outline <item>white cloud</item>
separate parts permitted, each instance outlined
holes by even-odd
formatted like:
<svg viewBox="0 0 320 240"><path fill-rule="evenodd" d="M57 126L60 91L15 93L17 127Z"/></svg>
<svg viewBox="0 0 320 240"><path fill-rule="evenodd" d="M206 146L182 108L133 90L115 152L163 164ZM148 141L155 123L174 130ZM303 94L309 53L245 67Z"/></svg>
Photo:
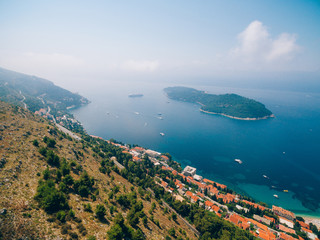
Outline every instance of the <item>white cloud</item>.
<svg viewBox="0 0 320 240"><path fill-rule="evenodd" d="M300 48L295 44L296 39L294 35L286 34L288 33L283 33L276 39L272 42L271 50L267 56L267 60L272 60L282 58L291 59L294 52L295 52Z"/></svg>
<svg viewBox="0 0 320 240"><path fill-rule="evenodd" d="M262 64L268 64L276 62L284 62L292 59L294 55L300 47L296 43L296 39L295 35L286 33L281 33L278 37L274 38L271 37L266 26L264 26L262 22L258 21L252 21L245 30L238 35L238 39L239 43L237 47L231 50L231 56L236 59L243 61L247 63Z"/></svg>
<svg viewBox="0 0 320 240"><path fill-rule="evenodd" d="M149 60L142 61L130 60L125 62L124 61L123 68L126 70L140 72L152 72L158 69L159 65L159 62L156 60L147 61Z"/></svg>

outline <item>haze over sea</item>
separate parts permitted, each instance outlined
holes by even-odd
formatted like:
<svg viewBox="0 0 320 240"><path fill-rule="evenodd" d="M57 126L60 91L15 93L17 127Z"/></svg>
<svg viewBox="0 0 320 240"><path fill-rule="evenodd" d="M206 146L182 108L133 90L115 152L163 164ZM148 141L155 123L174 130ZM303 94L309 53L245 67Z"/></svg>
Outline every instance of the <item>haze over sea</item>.
<svg viewBox="0 0 320 240"><path fill-rule="evenodd" d="M316 92L309 93L305 92L265 90L209 86L188 86L207 91L214 94L235 93L260 101L275 114L275 118L258 121L241 121L220 116L201 113L198 105L170 100L163 92L163 88L169 85L164 83L144 82L115 82L104 85L96 85L82 89L82 94L90 99L93 103L73 111L76 118L81 121L88 133L107 139L113 138L124 143L135 144L161 152L168 152L179 162L184 166L188 164L197 168L197 173L205 177L225 184L237 191L248 195L256 200L281 206L300 214L319 216L320 188L319 163L320 149L320 94ZM128 98L129 93L141 93L145 95L140 98ZM243 161L242 165L235 162L236 157ZM273 198L274 193L279 195L279 199ZM161 137L160 132L166 133ZM160 113L163 119L158 118ZM289 190L288 194L282 191ZM269 179L262 177L266 175Z"/></svg>

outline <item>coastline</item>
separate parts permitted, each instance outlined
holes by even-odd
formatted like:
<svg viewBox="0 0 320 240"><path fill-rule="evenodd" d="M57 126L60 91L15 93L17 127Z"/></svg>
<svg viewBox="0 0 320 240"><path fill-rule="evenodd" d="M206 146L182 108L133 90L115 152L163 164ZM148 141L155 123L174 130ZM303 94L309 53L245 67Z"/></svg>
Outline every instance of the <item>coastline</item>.
<svg viewBox="0 0 320 240"><path fill-rule="evenodd" d="M303 218L307 224L311 223L317 226L319 230L320 228L320 216L311 216L305 215L301 214L303 215L297 215L302 217L303 217Z"/></svg>
<svg viewBox="0 0 320 240"><path fill-rule="evenodd" d="M238 120L251 121L264 120L269 118L273 118L275 117L274 114L273 114L266 116L258 118L242 118L229 115L221 113L218 113L206 111L200 108L200 111L204 113L218 115L224 116L229 118Z"/></svg>

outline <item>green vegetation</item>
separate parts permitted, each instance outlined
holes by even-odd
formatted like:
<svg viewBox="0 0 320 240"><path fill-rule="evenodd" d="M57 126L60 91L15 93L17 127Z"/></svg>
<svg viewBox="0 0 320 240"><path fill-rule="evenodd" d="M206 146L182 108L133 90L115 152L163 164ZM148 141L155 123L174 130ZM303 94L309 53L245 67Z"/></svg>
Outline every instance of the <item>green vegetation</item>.
<svg viewBox="0 0 320 240"><path fill-rule="evenodd" d="M55 85L50 81L33 76L27 75L20 73L0 68L0 99L5 101L23 106L21 102L23 99L23 95L26 99L24 101L27 105L29 110L33 112L45 107L48 104L52 109L61 110L66 110L66 108L71 106L78 107L89 102L87 99L77 94L71 92Z"/></svg>
<svg viewBox="0 0 320 240"><path fill-rule="evenodd" d="M221 114L233 117L240 118L263 118L268 117L273 113L267 109L263 104L252 99L247 98L240 96L236 94L226 94L218 95L210 94L192 88L180 87L170 87L164 89L170 99L188 102L201 104L201 110L212 113Z"/></svg>
<svg viewBox="0 0 320 240"><path fill-rule="evenodd" d="M28 141L25 141L25 137L15 139L27 142L32 155L23 162L26 167L21 171L31 171L24 175L17 174L19 181L12 181L12 189L20 187L27 191L19 191L20 197L25 193L31 204L25 208L23 201L17 203L23 207L22 213L25 218L31 219L38 224L39 230L48 229L44 234L48 237L58 233L69 236L62 237L68 239L94 239L93 233L96 237L105 235L109 239L148 239L167 235L167 239L193 239L198 238L190 228L182 221L181 216L185 219L199 231L201 239L253 239L252 235L238 228L224 220L198 206L187 201L175 201L171 193L165 191L163 187L156 183L156 178L161 178L168 182L169 186L174 186L174 179L179 179L188 187L197 187L189 183L180 176L164 170L159 166L155 166L146 155L141 162L133 162L130 154L124 152L122 148L103 140L84 135L81 141L72 140L68 141L66 136L58 130L48 124L31 125L34 130L29 129ZM31 121L23 115L32 113L23 110L23 114L16 123L29 127ZM125 167L120 171L111 159L116 156L117 161ZM172 162L172 166L177 169L182 168L172 160L170 155L166 154ZM15 192L2 188L9 197ZM9 154L21 153L18 151L7 152ZM7 115L19 119L10 112ZM21 185L19 179L23 179L25 184ZM17 142L15 149L22 145ZM21 152L27 149L24 144ZM21 132L28 132L22 128ZM19 107L16 112L22 111ZM30 201L30 196L35 199ZM21 123L21 119L27 122ZM35 121L40 121L38 117ZM37 146L33 146L35 141Z"/></svg>

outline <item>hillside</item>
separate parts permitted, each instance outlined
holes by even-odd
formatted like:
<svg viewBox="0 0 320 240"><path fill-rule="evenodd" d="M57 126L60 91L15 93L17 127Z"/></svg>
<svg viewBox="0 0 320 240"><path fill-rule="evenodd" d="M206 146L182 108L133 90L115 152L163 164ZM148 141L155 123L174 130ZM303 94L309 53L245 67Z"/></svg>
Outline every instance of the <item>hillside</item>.
<svg viewBox="0 0 320 240"><path fill-rule="evenodd" d="M194 239L198 238L188 225L165 206L161 196L165 196L162 188L154 182L152 177L159 169L146 175L146 166L150 166L150 162L147 158L141 163L133 163L131 156L123 152L122 148L98 138L83 135L82 141L77 141L60 131L44 119L20 107L15 107L0 101L0 135L0 190L1 194L0 203L0 232L3 239L44 239L56 239L57 235L64 239L120 239L124 237L135 239L164 239L165 236L180 239ZM223 236L226 232L221 232L220 227L225 225L217 219L210 224L218 223L216 236ZM111 159L113 155L127 168L120 171ZM238 229L226 223L228 234L238 234ZM200 229L202 224L198 222Z"/></svg>
<svg viewBox="0 0 320 240"><path fill-rule="evenodd" d="M49 119L57 122L71 130L82 133L84 130L79 122L75 120L73 116L69 111L71 109L76 108L89 103L89 100L79 95L57 86L48 80L0 68L0 100L14 104L22 107L36 113Z"/></svg>
<svg viewBox="0 0 320 240"><path fill-rule="evenodd" d="M174 100L196 103L201 105L201 111L208 113L218 114L233 118L244 120L253 120L264 119L272 116L272 112L266 108L263 104L252 99L247 98L240 96L236 94L223 94L219 95L209 94L203 91L199 91L195 89L191 88L183 87L169 87L164 89L168 97Z"/></svg>

